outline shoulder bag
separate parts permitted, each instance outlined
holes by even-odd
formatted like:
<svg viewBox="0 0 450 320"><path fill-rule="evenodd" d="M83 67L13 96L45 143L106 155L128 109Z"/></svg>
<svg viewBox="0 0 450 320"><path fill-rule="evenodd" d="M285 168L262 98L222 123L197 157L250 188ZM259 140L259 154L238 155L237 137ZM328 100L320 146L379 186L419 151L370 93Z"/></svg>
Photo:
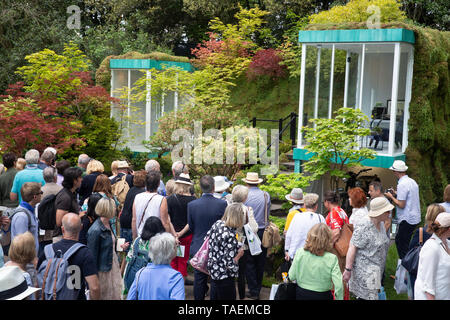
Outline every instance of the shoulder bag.
<svg viewBox="0 0 450 320"><path fill-rule="evenodd" d="M147 208L149 204L153 198L153 197L157 195L155 193L149 200L146 205L144 209L139 223L137 229L139 230L140 227L143 221Z"/></svg>
<svg viewBox="0 0 450 320"><path fill-rule="evenodd" d="M402 260L401 265L411 274L417 274L418 267L419 261L419 257L420 251L423 245L423 227L419 228L419 245L409 250Z"/></svg>
<svg viewBox="0 0 450 320"><path fill-rule="evenodd" d="M264 204L265 224L266 226L263 234L262 241L261 245L266 248L270 248L277 245L281 242L281 238L280 236L279 229L274 223L269 221L269 224L267 224L268 219L267 204L267 197L265 192L263 191L264 195L264 199L265 203Z"/></svg>
<svg viewBox="0 0 450 320"><path fill-rule="evenodd" d="M334 246L337 252L341 257L346 257L349 246L350 241L353 233L353 226L354 225L345 223L342 228L341 231L339 239L335 242Z"/></svg>
<svg viewBox="0 0 450 320"><path fill-rule="evenodd" d="M202 245L195 255L189 261L192 267L208 275L209 275L209 273L207 269L207 265L209 256L209 236L206 236L204 241Z"/></svg>

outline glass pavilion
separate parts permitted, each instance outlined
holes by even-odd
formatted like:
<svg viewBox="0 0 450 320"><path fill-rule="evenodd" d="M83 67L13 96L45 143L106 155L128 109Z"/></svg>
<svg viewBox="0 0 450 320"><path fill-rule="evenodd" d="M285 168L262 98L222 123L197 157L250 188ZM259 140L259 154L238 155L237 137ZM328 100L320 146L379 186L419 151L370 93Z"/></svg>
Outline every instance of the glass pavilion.
<svg viewBox="0 0 450 320"><path fill-rule="evenodd" d="M111 110L111 117L113 117L122 124L123 135L126 141L125 146L136 152L146 152L150 151L142 144L142 140L148 140L158 129L158 119L166 113L173 111L177 111L180 104L178 93L174 91L166 92L164 96L151 96L150 80L147 83L147 88L142 88L143 93L147 89L147 95L145 101L132 101L129 91L136 87L135 82L144 76L148 79L152 79L152 73L170 67L177 67L189 71L193 71L193 66L189 63L148 59L110 59L111 81L111 96L120 99L125 108L121 108L113 104Z"/></svg>
<svg viewBox="0 0 450 320"><path fill-rule="evenodd" d="M294 158L296 165L296 172L300 171L301 160L307 160L312 156L304 149L305 141L301 130L301 126L311 126L308 120L314 118L332 118L336 110L342 107L357 108L363 111L369 118L367 125L371 130L371 136L359 139L359 146L375 149L377 153L376 159L363 161L363 165L375 167L389 168L396 159L406 160L404 154L408 141L407 125L409 117L408 109L411 98L411 92L414 58L414 47L415 39L413 31L404 29L358 29L354 30L339 30L299 31L299 39L302 49L299 106L298 146L294 150Z"/></svg>

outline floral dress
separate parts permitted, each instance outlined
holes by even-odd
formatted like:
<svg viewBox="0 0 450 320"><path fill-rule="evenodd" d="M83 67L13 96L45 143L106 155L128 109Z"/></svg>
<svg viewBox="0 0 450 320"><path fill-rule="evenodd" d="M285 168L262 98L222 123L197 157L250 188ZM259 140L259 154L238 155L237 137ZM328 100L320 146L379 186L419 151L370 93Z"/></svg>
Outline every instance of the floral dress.
<svg viewBox="0 0 450 320"><path fill-rule="evenodd" d="M213 280L220 280L237 277L239 268L238 264L234 263L233 259L237 254L239 248L235 229L225 226L224 221L218 220L207 233L209 237L209 248L207 268Z"/></svg>
<svg viewBox="0 0 450 320"><path fill-rule="evenodd" d="M378 300L378 290L381 286L381 278L383 274L387 254L389 246L389 239L386 234L383 222L380 223L380 230L378 230L370 219L366 219L357 224L351 238L351 242L357 249L353 266L353 269L349 283L350 292L359 298L367 300Z"/></svg>

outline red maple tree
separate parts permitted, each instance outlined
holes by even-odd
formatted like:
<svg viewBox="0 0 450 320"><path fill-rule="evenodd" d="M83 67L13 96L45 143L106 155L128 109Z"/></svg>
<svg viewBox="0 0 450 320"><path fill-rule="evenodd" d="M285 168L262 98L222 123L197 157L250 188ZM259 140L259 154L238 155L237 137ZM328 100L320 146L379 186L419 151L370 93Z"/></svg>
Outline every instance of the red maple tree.
<svg viewBox="0 0 450 320"><path fill-rule="evenodd" d="M109 118L109 106L111 102L118 102L117 99L111 98L108 92L102 86L95 86L88 72L75 72L70 76L77 77L81 80L81 84L72 91L57 95L52 92L24 92L24 82L19 82L12 85L5 91L6 95L0 96L0 147L2 152L11 151L21 155L26 149L33 148L41 151L48 146L52 146L61 151L75 148L85 145L86 141L83 134L88 124L102 117ZM71 81L71 79L66 79L61 82Z"/></svg>
<svg viewBox="0 0 450 320"><path fill-rule="evenodd" d="M11 86L6 90L7 96L0 96L3 100L0 103L0 146L3 151L10 151L22 154L24 150L31 148L42 150L47 146L51 145L58 149L65 149L72 145L76 145L81 143L81 139L76 137L79 127L74 121L74 117L61 111L61 104L53 100L34 100L33 95L22 90L24 83L17 83Z"/></svg>
<svg viewBox="0 0 450 320"><path fill-rule="evenodd" d="M286 66L279 64L282 60L280 55L280 51L272 48L267 49L262 49L256 52L251 62L247 71L247 77L249 80L253 80L259 76L267 75L268 76L275 80L275 79L285 77L287 70Z"/></svg>

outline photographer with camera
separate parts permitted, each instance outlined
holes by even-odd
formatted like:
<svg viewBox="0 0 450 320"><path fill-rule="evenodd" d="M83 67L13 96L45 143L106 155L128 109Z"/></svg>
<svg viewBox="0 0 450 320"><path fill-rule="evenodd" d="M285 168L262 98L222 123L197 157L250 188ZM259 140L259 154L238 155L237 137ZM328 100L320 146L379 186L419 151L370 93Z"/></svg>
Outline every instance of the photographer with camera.
<svg viewBox="0 0 450 320"><path fill-rule="evenodd" d="M370 197L370 200L373 200L374 198L381 197L385 197L383 192L383 188L381 183L380 181L376 181L374 180L369 184L369 188L368 193ZM385 222L385 228L388 235L389 236L391 224L392 224L392 217L389 217ZM394 189L390 188L385 191L392 194L394 193ZM368 205L368 209L370 210L370 201L366 204Z"/></svg>
<svg viewBox="0 0 450 320"><path fill-rule="evenodd" d="M397 191L393 190L389 190L384 194L396 207L396 217L398 221L398 231L395 240L399 259L403 259L408 251L409 245L413 231L421 221L421 216L419 194L419 188L416 182L406 174L408 168L403 160L395 160L393 164L390 168L398 179Z"/></svg>

